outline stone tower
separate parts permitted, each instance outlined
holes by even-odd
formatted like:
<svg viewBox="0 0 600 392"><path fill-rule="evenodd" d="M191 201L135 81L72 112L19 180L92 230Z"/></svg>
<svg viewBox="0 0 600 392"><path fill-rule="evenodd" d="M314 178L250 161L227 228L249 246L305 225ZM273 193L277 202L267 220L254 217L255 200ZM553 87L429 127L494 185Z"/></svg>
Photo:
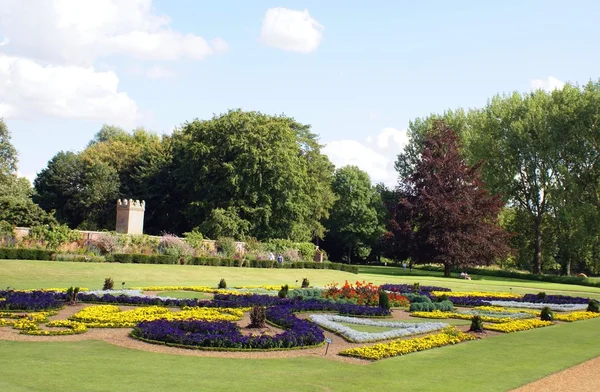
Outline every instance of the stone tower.
<svg viewBox="0 0 600 392"><path fill-rule="evenodd" d="M118 199L117 204L116 233L133 234L143 234L143 226L145 207L145 201L134 200L130 199L129 200L125 199L122 200Z"/></svg>

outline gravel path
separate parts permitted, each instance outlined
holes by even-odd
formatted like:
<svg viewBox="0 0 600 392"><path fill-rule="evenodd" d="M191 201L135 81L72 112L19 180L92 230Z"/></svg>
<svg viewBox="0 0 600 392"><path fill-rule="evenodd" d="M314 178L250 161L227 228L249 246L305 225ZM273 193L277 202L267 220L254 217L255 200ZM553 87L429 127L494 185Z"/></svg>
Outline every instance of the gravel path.
<svg viewBox="0 0 600 392"><path fill-rule="evenodd" d="M589 392L596 392L600 390L600 356L579 365L566 369L516 389L512 392L561 392L566 391Z"/></svg>

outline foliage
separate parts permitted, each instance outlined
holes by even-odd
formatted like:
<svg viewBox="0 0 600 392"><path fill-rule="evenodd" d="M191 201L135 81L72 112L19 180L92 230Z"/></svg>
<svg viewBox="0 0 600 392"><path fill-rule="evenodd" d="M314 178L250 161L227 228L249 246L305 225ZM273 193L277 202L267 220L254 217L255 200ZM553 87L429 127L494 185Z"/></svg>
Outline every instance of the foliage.
<svg viewBox="0 0 600 392"><path fill-rule="evenodd" d="M388 309L390 308L390 304L389 295L385 291L380 289L378 295L379 293L379 307L386 309Z"/></svg>
<svg viewBox="0 0 600 392"><path fill-rule="evenodd" d="M220 289L226 289L227 287L227 286L226 282L224 278L222 278L219 282L217 287Z"/></svg>
<svg viewBox="0 0 600 392"><path fill-rule="evenodd" d="M469 331L474 332L483 332L483 321L480 315L474 315L471 320L471 325Z"/></svg>
<svg viewBox="0 0 600 392"><path fill-rule="evenodd" d="M42 249L12 248L0 248L0 259L25 260L51 260L55 252Z"/></svg>
<svg viewBox="0 0 600 392"><path fill-rule="evenodd" d="M282 286L278 293L278 297L281 298L287 298L289 290L289 286L287 284Z"/></svg>
<svg viewBox="0 0 600 392"><path fill-rule="evenodd" d="M299 241L310 240L313 236L322 237L325 231L321 222L328 214L334 199L330 186L333 167L326 156L321 153L316 135L310 132L310 128L284 116L271 116L256 112L244 112L240 110L233 110L208 120L187 122L173 136L173 177L191 228L205 222L211 227L199 226L205 235L250 236L261 239L272 238L288 238ZM219 227L215 222L228 223L220 225L226 232L212 234Z"/></svg>
<svg viewBox="0 0 600 392"><path fill-rule="evenodd" d="M110 277L106 278L105 278L102 290L112 290L114 287L114 282L112 278Z"/></svg>
<svg viewBox="0 0 600 392"><path fill-rule="evenodd" d="M81 234L77 231L71 230L67 225L58 225L40 225L31 227L29 233L24 239L40 243L50 249L56 249L65 244L76 241L81 239Z"/></svg>
<svg viewBox="0 0 600 392"><path fill-rule="evenodd" d="M203 250L204 248L204 238L202 233L196 228L195 228L190 232L188 232L184 233L185 240L190 246L196 250Z"/></svg>
<svg viewBox="0 0 600 392"><path fill-rule="evenodd" d="M252 328L263 328L265 327L266 317L266 311L265 313L266 308L262 306L254 306L250 312L250 318L251 322L249 326L247 327Z"/></svg>
<svg viewBox="0 0 600 392"><path fill-rule="evenodd" d="M543 321L553 321L554 315L552 311L549 307L544 307L541 309L540 318Z"/></svg>
<svg viewBox="0 0 600 392"><path fill-rule="evenodd" d="M536 295L537 297L537 298L541 300L545 300L547 298L547 294L544 292L540 292Z"/></svg>
<svg viewBox="0 0 600 392"><path fill-rule="evenodd" d="M334 260L339 259L345 259L349 264L354 258L365 259L370 253L372 247L383 232L383 228L378 219L378 208L382 202L367 173L354 166L345 166L335 171L332 187L337 199L334 204L326 226L329 231L326 237L325 248Z"/></svg>
<svg viewBox="0 0 600 392"><path fill-rule="evenodd" d="M301 284L301 288L308 288L310 286L310 282L309 279L305 278L304 277Z"/></svg>
<svg viewBox="0 0 600 392"><path fill-rule="evenodd" d="M600 313L600 302L596 300L592 299L589 302L587 309L588 312Z"/></svg>
<svg viewBox="0 0 600 392"><path fill-rule="evenodd" d="M20 227L27 227L50 224L57 224L57 222L53 215L46 212L38 205L33 202L30 198L22 197L0 196L0 221L6 221L11 223L12 225Z"/></svg>
<svg viewBox="0 0 600 392"><path fill-rule="evenodd" d="M11 136L7 126L4 121L0 117L0 178L8 176L15 172L17 169L17 152L14 146L10 143Z"/></svg>
<svg viewBox="0 0 600 392"><path fill-rule="evenodd" d="M217 250L225 257L231 258L236 254L237 248L236 244L234 239L230 237L221 237L217 239L216 244Z"/></svg>
<svg viewBox="0 0 600 392"><path fill-rule="evenodd" d="M509 250L506 244L508 236L497 224L497 217L503 204L499 196L490 196L479 178L479 166L469 167L460 155L457 134L440 122L427 134L422 155L416 165L415 172L405 181L406 185L397 204L393 208L393 219L389 223L391 247L396 259L405 259L409 256L414 263L421 264L435 262L445 266L444 275L450 277L451 267L478 264L490 264L498 258L506 256Z"/></svg>
<svg viewBox="0 0 600 392"><path fill-rule="evenodd" d="M66 292L66 301L67 303L72 305L77 304L78 298L78 296L80 289L79 287L69 287Z"/></svg>
<svg viewBox="0 0 600 392"><path fill-rule="evenodd" d="M437 311L448 312L454 309L452 302L448 301L443 301L439 302L414 302L410 304L409 312L430 312Z"/></svg>
<svg viewBox="0 0 600 392"><path fill-rule="evenodd" d="M164 234L161 238L158 245L157 250L162 254L169 256L173 256L179 258L193 256L194 250L189 244L178 237L168 234Z"/></svg>

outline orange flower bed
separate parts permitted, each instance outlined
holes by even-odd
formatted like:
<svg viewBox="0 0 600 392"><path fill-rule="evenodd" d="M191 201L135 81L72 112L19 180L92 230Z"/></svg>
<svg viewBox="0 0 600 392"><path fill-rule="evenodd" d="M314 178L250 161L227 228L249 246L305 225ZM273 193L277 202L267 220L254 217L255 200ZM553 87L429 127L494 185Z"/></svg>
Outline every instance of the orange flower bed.
<svg viewBox="0 0 600 392"><path fill-rule="evenodd" d="M326 286L325 292L324 290L322 294L324 298L332 299L336 301L344 300L361 305L370 305L374 306L379 304L379 295L380 287L364 281L357 281L353 284L351 284L347 281L345 281L344 285L338 288L338 283L332 283ZM388 293L391 306L396 307L409 306L409 300L405 297L398 293Z"/></svg>

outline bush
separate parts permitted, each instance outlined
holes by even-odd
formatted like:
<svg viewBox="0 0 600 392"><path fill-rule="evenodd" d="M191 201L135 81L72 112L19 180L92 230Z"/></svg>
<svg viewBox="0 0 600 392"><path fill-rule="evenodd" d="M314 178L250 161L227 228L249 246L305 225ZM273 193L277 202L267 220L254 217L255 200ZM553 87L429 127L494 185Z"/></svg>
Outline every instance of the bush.
<svg viewBox="0 0 600 392"><path fill-rule="evenodd" d="M537 294L537 298L540 299L545 299L547 296L548 295L544 292L540 292Z"/></svg>
<svg viewBox="0 0 600 392"><path fill-rule="evenodd" d="M183 234L188 245L189 245L196 250L200 251L204 249L204 238L201 232L196 228L195 228L190 232L183 233Z"/></svg>
<svg viewBox="0 0 600 392"><path fill-rule="evenodd" d="M289 286L287 284L283 286L282 286L278 293L278 297L281 298L287 298L289 290Z"/></svg>
<svg viewBox="0 0 600 392"><path fill-rule="evenodd" d="M454 309L452 302L448 301L444 301L440 302L433 302L411 303L409 310L412 312L417 311L425 312L429 312L437 310L444 312L452 311Z"/></svg>
<svg viewBox="0 0 600 392"><path fill-rule="evenodd" d="M301 289L296 289L289 291L288 296L288 298L309 299L314 298L321 298L321 295L323 291L322 289L314 288L299 288Z"/></svg>
<svg viewBox="0 0 600 392"><path fill-rule="evenodd" d="M104 262L105 258L101 256L90 255L82 254L74 254L61 253L53 255L52 259L56 261L73 262Z"/></svg>
<svg viewBox="0 0 600 392"><path fill-rule="evenodd" d="M540 317L542 321L551 321L555 318L554 317L552 310L548 307L544 307L541 311Z"/></svg>
<svg viewBox="0 0 600 392"><path fill-rule="evenodd" d="M299 254L301 259L305 261L314 261L314 259L316 252L316 247L313 243L307 242L304 242L300 243L296 243L295 246Z"/></svg>
<svg viewBox="0 0 600 392"><path fill-rule="evenodd" d="M411 293L403 293L402 295L408 298L411 303L430 303L432 302L430 298L424 295L417 294Z"/></svg>
<svg viewBox="0 0 600 392"><path fill-rule="evenodd" d="M114 286L114 282L112 278L111 277L107 277L104 282L103 289L104 290L112 290Z"/></svg>
<svg viewBox="0 0 600 392"><path fill-rule="evenodd" d="M38 242L50 249L56 249L65 244L77 241L81 239L81 233L70 229L67 225L58 225L46 225L34 226L30 229L29 233L25 238L28 240Z"/></svg>
<svg viewBox="0 0 600 392"><path fill-rule="evenodd" d="M217 251L227 258L232 258L236 253L237 248L234 239L229 237L221 237L216 240L216 245Z"/></svg>
<svg viewBox="0 0 600 392"><path fill-rule="evenodd" d="M107 256L107 261L112 261L122 263L151 264L179 264L179 257L172 255L155 255L133 254L115 254L110 257Z"/></svg>
<svg viewBox="0 0 600 392"><path fill-rule="evenodd" d="M308 288L310 286L310 282L307 278L303 278L301 286L301 288Z"/></svg>
<svg viewBox="0 0 600 392"><path fill-rule="evenodd" d="M54 253L53 251L38 249L14 248L0 248L0 259L28 260L52 260Z"/></svg>
<svg viewBox="0 0 600 392"><path fill-rule="evenodd" d="M78 287L69 287L66 292L67 302L67 303L72 304L76 304L77 302L77 296L80 290L80 288Z"/></svg>
<svg viewBox="0 0 600 392"><path fill-rule="evenodd" d="M251 311L250 314L250 318L251 322L249 326L247 327L252 328L263 328L265 327L266 315L266 310L264 306L254 306Z"/></svg>
<svg viewBox="0 0 600 392"><path fill-rule="evenodd" d="M180 238L170 234L164 234L161 238L157 248L160 253L164 255L176 257L178 259L187 257L192 256L194 251L192 247L181 239Z"/></svg>
<svg viewBox="0 0 600 392"><path fill-rule="evenodd" d="M421 290L420 289L420 283L414 283L413 286L413 293L418 294L419 294Z"/></svg>
<svg viewBox="0 0 600 392"><path fill-rule="evenodd" d="M226 289L227 287L227 286L226 282L224 278L223 278L219 281L218 286L218 288L221 289Z"/></svg>
<svg viewBox="0 0 600 392"><path fill-rule="evenodd" d="M590 299L587 309L588 312L600 313L600 302L596 300L592 299Z"/></svg>
<svg viewBox="0 0 600 392"><path fill-rule="evenodd" d="M472 317L471 321L471 325L469 331L474 332L483 332L483 323L482 318L478 315L476 315Z"/></svg>
<svg viewBox="0 0 600 392"><path fill-rule="evenodd" d="M383 308L384 309L389 309L390 307L390 302L389 297L386 291L382 290L380 290L379 293L379 307Z"/></svg>

